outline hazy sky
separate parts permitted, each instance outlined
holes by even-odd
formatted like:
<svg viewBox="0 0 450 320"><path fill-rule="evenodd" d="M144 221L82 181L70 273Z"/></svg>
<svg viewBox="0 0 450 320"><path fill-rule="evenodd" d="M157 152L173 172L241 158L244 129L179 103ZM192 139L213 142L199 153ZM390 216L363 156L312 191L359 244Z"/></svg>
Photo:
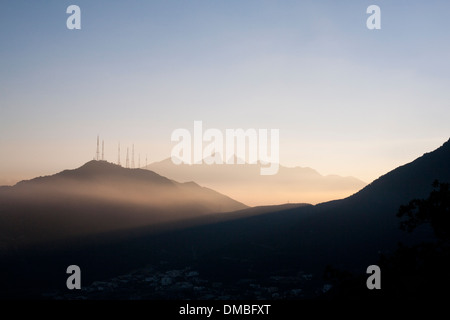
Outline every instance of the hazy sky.
<svg viewBox="0 0 450 320"><path fill-rule="evenodd" d="M369 182L388 171L438 147L450 137L450 42L449 23L450 1L318 1L207 0L97 1L12 1L2 1L0 15L0 185L76 167L94 158L97 133L105 140L106 160L117 162L117 142L121 142L123 163L126 147L135 142L136 158L141 154L141 165L145 164L145 154L150 162L169 157L174 144L169 139L175 128L193 129L193 120L202 120L206 128L276 128L280 130L280 163L290 166L309 166L324 174L352 175ZM68 30L66 9L71 3L81 7L81 30ZM366 9L371 3L381 7L381 30L368 30Z"/></svg>

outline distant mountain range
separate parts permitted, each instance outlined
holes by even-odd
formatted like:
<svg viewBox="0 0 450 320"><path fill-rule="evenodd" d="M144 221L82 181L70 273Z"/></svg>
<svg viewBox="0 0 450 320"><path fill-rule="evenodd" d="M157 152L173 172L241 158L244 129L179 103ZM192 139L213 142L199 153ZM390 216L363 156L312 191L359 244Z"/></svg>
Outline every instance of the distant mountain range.
<svg viewBox="0 0 450 320"><path fill-rule="evenodd" d="M175 180L183 182L194 181L202 185L216 190L250 206L282 204L290 202L295 203L317 203L346 197L358 191L366 185L366 183L354 177L343 177L335 175L323 176L313 169L305 167L297 167L291 168L280 166L277 175L260 175L260 164L195 164L191 165L187 164L175 165L169 157L163 161L151 163L144 168Z"/></svg>
<svg viewBox="0 0 450 320"><path fill-rule="evenodd" d="M307 273L311 275L310 286L301 289L314 295L324 282L322 277L326 265L364 274L368 265L377 263L380 254L395 250L398 242L415 243L428 239L434 235L426 228L410 236L399 230L399 219L395 216L399 207L413 199L426 197L432 189L432 181L450 182L450 140L436 150L421 157L382 176L355 194L344 199L313 205L291 205L248 208L236 201L193 183L180 184L145 170L127 169L101 162L91 162L78 169L0 189L0 233L18 241L31 235L46 238L48 234L70 231L69 225L76 230L84 229L86 236L78 235L79 241L59 242L59 248L44 243L27 250L10 250L0 266L0 274L5 275L0 295L9 295L14 291L18 297L30 294L39 295L53 288L65 288L65 274L61 271L70 264L77 263L86 271L83 279L88 284L95 280L108 279L146 265L156 266L160 269L191 268L199 271L201 276L209 281L223 283L232 291L250 281L257 284L269 279L297 279ZM153 218L169 213L178 217L188 215L194 220L181 227L169 229L156 233L152 224L129 229L133 224L126 220L144 222L136 218L149 211L147 205L159 205L161 198L156 191L161 188L173 194L181 194L169 206L170 210L159 211ZM145 205L140 207L125 205L128 200ZM197 200L185 205L184 196ZM102 210L95 210L102 197L107 203L100 202ZM99 195L89 203L91 193ZM152 201L147 201L145 195L152 195ZM171 197L162 196L164 204ZM212 210L223 213L206 214ZM29 266L33 266L33 273L29 273ZM68 195L60 190L71 190ZM91 209L85 212L86 204ZM222 202L218 208L216 201Z"/></svg>
<svg viewBox="0 0 450 320"><path fill-rule="evenodd" d="M152 225L157 226L173 222L180 222L214 213L227 212L246 208L247 206L215 191L200 186L193 182L179 183L147 170L137 169L128 169L103 161L90 161L78 169L66 171L53 175L20 182L13 187L0 187L0 250L12 245L17 246L105 232Z"/></svg>

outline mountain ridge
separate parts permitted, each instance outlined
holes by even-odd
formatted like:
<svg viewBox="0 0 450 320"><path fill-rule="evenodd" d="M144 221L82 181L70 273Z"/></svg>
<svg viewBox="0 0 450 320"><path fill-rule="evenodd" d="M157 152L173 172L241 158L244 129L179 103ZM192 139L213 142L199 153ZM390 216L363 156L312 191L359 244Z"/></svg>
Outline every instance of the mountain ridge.
<svg viewBox="0 0 450 320"><path fill-rule="evenodd" d="M28 256L27 265L13 255L9 263L0 267L8 272L9 286L3 288L8 293L15 289L18 296L23 295L21 287L41 293L43 287L60 286L64 288L66 278L54 276L75 260L89 270L84 279L93 281L119 275L143 265L162 266L163 262L172 269L189 267L199 271L202 276L214 282L222 282L232 286L244 279L255 281L273 277L289 279L307 273L320 289L324 283L322 277L326 266L364 274L368 265L376 264L380 253L388 253L396 248L398 242L414 241L419 243L431 235L425 230L409 235L399 230L399 222L396 214L399 205L408 203L412 198L425 197L431 190L433 180L450 181L450 146L448 141L439 148L387 173L359 192L346 198L313 205L287 205L279 207L251 208L246 210L256 210L255 215L232 213L229 220L209 219L206 224L192 225L154 235L152 228L143 228L125 233L116 231L106 234L101 243L96 236L80 237L84 244L67 246L61 250L49 252L46 259L41 258L41 248L36 249L36 254ZM40 276L21 272L30 264ZM44 251L50 251L49 246L44 246ZM104 265L110 266L106 271Z"/></svg>
<svg viewBox="0 0 450 320"><path fill-rule="evenodd" d="M194 164L185 164L175 165L169 158L150 164L144 168L178 181L193 181L228 195L244 203L254 206L280 204L289 202L302 203L318 203L334 199L343 198L352 194L364 187L366 183L354 177L344 177L337 175L322 175L317 171L308 167L288 167L280 166L277 175L260 176L260 166L256 164Z"/></svg>
<svg viewBox="0 0 450 320"><path fill-rule="evenodd" d="M247 208L247 206L227 196L194 183L179 183L147 170L125 168L102 161L91 161L75 169L62 171L53 175L22 181L13 186L0 189L0 249L8 247L8 239L23 239L15 245L26 245L38 242L47 242L53 239L63 239L80 235L149 226L155 227L173 222L189 221L193 218L224 212L229 212Z"/></svg>

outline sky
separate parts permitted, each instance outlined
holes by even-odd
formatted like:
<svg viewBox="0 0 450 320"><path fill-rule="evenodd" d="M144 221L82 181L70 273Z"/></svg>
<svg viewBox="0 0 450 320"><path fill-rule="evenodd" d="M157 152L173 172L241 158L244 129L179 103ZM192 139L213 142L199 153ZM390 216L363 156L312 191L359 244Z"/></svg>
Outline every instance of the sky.
<svg viewBox="0 0 450 320"><path fill-rule="evenodd" d="M136 165L140 154L141 165L170 157L172 147L171 134L177 127L192 130L194 121L201 120L206 128L280 129L280 164L287 166L312 167L321 173L357 177L367 182L440 146L449 139L450 99L450 34L448 30L449 1L346 1L184 0L120 1L2 1L0 16L0 185L81 166L95 156L97 134L105 143L105 158L116 163L118 142L122 147L121 159L124 164L126 148L135 145ZM66 8L73 3L81 8L81 30L68 30ZM381 8L381 30L368 30L366 8L374 3Z"/></svg>

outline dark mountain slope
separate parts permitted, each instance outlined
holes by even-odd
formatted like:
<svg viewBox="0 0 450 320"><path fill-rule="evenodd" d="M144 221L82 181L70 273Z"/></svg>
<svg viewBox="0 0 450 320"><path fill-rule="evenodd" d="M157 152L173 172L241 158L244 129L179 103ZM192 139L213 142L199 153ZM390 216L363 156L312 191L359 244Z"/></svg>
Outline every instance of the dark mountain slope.
<svg viewBox="0 0 450 320"><path fill-rule="evenodd" d="M400 205L405 204L414 198L427 196L432 189L431 185L434 180L450 181L450 140L438 149L384 175L356 194L346 199L320 204L313 207L294 208L212 225L190 229L172 234L171 239L174 243L178 243L176 239L183 239L183 248L199 248L198 253L205 253L200 267L205 272L219 273L233 277L231 270L249 275L248 270L269 272L279 272L283 270L300 270L305 269L314 270L319 276L327 264L360 272L370 264L378 261L378 253L393 250L399 241L408 242L419 242L431 236L426 228L420 233L410 236L399 230L399 222L396 214ZM223 263L225 256L227 263ZM171 250L176 251L175 246Z"/></svg>
<svg viewBox="0 0 450 320"><path fill-rule="evenodd" d="M426 229L412 237L405 236L398 228L399 222L396 213L399 206L414 198L427 196L435 179L450 181L450 140L440 148L388 173L351 197L318 205L292 208L267 208L255 215L234 215L232 220L222 221L212 220L206 224L156 235L146 228L136 229L133 234L117 232L105 234L103 243L86 241L67 250L45 254L37 250L24 266L32 264L56 284L51 274L76 260L86 271L85 281L104 279L145 264L158 265L163 262L167 268L193 267L204 276L213 280L232 284L244 279L266 279L273 276L296 276L302 271L312 273L314 279L320 283L326 264L342 269L364 273L368 265L378 263L378 253L395 249L398 241L418 242L430 236ZM60 286L64 286L64 274L57 282ZM9 270L18 270L13 262ZM52 266L52 273L48 273L46 266Z"/></svg>

